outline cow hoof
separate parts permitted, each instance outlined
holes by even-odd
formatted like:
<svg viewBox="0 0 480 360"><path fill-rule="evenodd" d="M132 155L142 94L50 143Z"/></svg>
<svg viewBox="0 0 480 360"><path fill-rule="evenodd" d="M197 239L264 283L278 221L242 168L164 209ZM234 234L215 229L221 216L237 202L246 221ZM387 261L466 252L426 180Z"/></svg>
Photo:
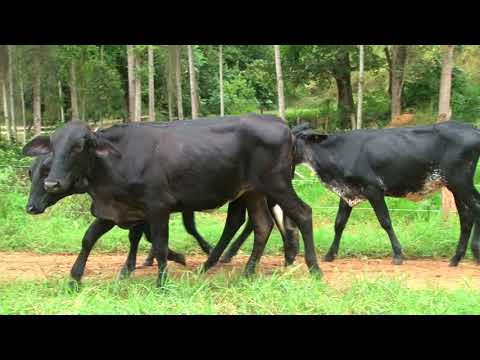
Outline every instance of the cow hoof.
<svg viewBox="0 0 480 360"><path fill-rule="evenodd" d="M392 263L395 265L402 265L403 263L403 259L401 258L393 258Z"/></svg>
<svg viewBox="0 0 480 360"><path fill-rule="evenodd" d="M128 268L124 267L120 270L120 271L117 276L117 280L119 281L127 279L130 277L132 271L128 270Z"/></svg>
<svg viewBox="0 0 480 360"><path fill-rule="evenodd" d="M143 264L141 265L145 267L149 267L153 266L153 260L147 260L149 259L145 260Z"/></svg>
<svg viewBox="0 0 480 360"><path fill-rule="evenodd" d="M323 257L323 261L328 262L333 262L335 259L335 255L328 254Z"/></svg>
<svg viewBox="0 0 480 360"><path fill-rule="evenodd" d="M81 288L81 284L80 281L74 280L70 280L68 283L68 289L73 292L79 292Z"/></svg>
<svg viewBox="0 0 480 360"><path fill-rule="evenodd" d="M221 263L225 263L223 264L230 263L232 261L232 257L222 257L219 261Z"/></svg>
<svg viewBox="0 0 480 360"><path fill-rule="evenodd" d="M179 254L173 259L171 259L175 262L184 266L186 266L186 258L183 254Z"/></svg>
<svg viewBox="0 0 480 360"><path fill-rule="evenodd" d="M459 263L459 261L457 260L451 260L449 264L450 267L457 267Z"/></svg>

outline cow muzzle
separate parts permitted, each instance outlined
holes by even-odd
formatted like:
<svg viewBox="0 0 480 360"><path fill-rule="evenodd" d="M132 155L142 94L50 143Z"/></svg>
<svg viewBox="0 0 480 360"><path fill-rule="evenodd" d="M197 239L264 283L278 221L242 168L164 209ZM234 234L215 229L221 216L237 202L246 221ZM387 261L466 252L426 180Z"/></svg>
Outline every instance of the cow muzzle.
<svg viewBox="0 0 480 360"><path fill-rule="evenodd" d="M28 204L26 208L26 211L28 214L35 215L43 213L44 211L38 208L34 205L30 204Z"/></svg>
<svg viewBox="0 0 480 360"><path fill-rule="evenodd" d="M61 191L62 191L62 187L60 181L54 180L45 180L44 183L44 189L49 193L57 193Z"/></svg>

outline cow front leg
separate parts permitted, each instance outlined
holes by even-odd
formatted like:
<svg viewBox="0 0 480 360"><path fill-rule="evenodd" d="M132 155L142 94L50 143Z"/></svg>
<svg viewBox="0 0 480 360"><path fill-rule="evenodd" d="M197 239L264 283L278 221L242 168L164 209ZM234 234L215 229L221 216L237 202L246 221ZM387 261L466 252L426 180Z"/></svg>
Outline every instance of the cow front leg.
<svg viewBox="0 0 480 360"><path fill-rule="evenodd" d="M283 221L284 231L280 230L280 232L284 244L284 248L285 266L289 266L294 263L299 251L299 245L298 230L291 219L285 214L283 214ZM277 223L277 227L279 226Z"/></svg>
<svg viewBox="0 0 480 360"><path fill-rule="evenodd" d="M72 280L70 283L70 286L77 290L84 272L85 268L88 257L93 247L99 238L113 228L115 224L109 220L96 219L89 227L86 232L82 240L82 247L80 252L70 272Z"/></svg>
<svg viewBox="0 0 480 360"><path fill-rule="evenodd" d="M254 227L253 223L250 217L249 217L246 224L244 229L237 239L234 242L227 250L220 260L221 263L227 263L231 262L232 258L237 255L238 252L241 247L253 231Z"/></svg>
<svg viewBox="0 0 480 360"><path fill-rule="evenodd" d="M242 226L245 221L245 213L246 207L244 197L243 195L242 197L233 202L229 203L227 213L227 218L225 226L220 239L217 244L211 252L207 260L203 265L200 272L205 272L215 265L216 265L220 257L237 231Z"/></svg>
<svg viewBox="0 0 480 360"><path fill-rule="evenodd" d="M393 264L397 265L401 265L403 262L403 255L401 246L397 238L392 225L388 209L384 199L383 195L376 194L373 196L369 197L369 201L373 208L379 222L382 227L387 233L389 237L391 244L393 252Z"/></svg>
<svg viewBox="0 0 480 360"><path fill-rule="evenodd" d="M186 212L182 212L182 217L184 226L187 232L195 238L203 252L208 255L211 251L211 246L198 232L196 228L195 220L193 211L184 211Z"/></svg>
<svg viewBox="0 0 480 360"><path fill-rule="evenodd" d="M157 286L162 288L164 286L167 279L167 271L168 249L169 225L170 211L156 211L149 217L153 254L157 261L158 265L158 271Z"/></svg>
<svg viewBox="0 0 480 360"><path fill-rule="evenodd" d="M136 266L136 261L139 243L143 234L143 225L138 225L129 230L129 237L130 247L126 262L122 268L119 274L118 279L124 279L129 277L131 273L135 270Z"/></svg>
<svg viewBox="0 0 480 360"><path fill-rule="evenodd" d="M338 253L341 238L346 225L349 219L352 209L343 199L340 199L340 202L335 222L335 235L334 240L331 245L327 253L324 257L324 261L331 262L334 260Z"/></svg>

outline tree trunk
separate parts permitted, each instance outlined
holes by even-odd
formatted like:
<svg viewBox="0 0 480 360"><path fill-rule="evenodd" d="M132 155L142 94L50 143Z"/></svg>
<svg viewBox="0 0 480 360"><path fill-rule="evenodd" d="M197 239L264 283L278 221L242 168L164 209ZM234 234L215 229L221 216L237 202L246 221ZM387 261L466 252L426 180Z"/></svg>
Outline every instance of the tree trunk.
<svg viewBox="0 0 480 360"><path fill-rule="evenodd" d="M76 61L72 60L70 68L70 84L71 106L71 119L74 120L79 120L80 118L79 112L78 95L77 86L76 69L75 62Z"/></svg>
<svg viewBox="0 0 480 360"><path fill-rule="evenodd" d="M24 89L23 78L23 74L21 74L19 84L20 82L20 96L22 112L22 116L23 136L23 144L26 144L27 140L27 136L26 117L26 111L25 102Z"/></svg>
<svg viewBox="0 0 480 360"><path fill-rule="evenodd" d="M224 99L223 78L223 45L219 45L219 77L220 97L220 115L223 116L225 115L224 106Z"/></svg>
<svg viewBox="0 0 480 360"><path fill-rule="evenodd" d="M154 67L154 55L153 46L149 44L148 49L148 57L149 79L149 121L153 122L154 120L155 122L155 98Z"/></svg>
<svg viewBox="0 0 480 360"><path fill-rule="evenodd" d="M197 90L198 85L197 85L195 65L194 62L194 57L192 45L187 45L188 53L189 70L190 80L190 87L191 103L192 115L192 119L198 118L199 114L199 108Z"/></svg>
<svg viewBox="0 0 480 360"><path fill-rule="evenodd" d="M443 60L440 84L439 105L439 122L446 121L450 119L452 111L451 106L451 94L452 76L454 64L454 45L443 45ZM451 192L446 188L442 188L442 209L444 218L447 219L451 213L456 211L456 208L454 198Z"/></svg>
<svg viewBox="0 0 480 360"><path fill-rule="evenodd" d="M33 117L34 131L35 135L40 135L42 131L42 124L41 101L41 63L40 54L36 53L33 58Z"/></svg>
<svg viewBox="0 0 480 360"><path fill-rule="evenodd" d="M2 73L2 77L3 77L0 81L2 97L3 109L5 121L5 125L8 144L12 142L12 137L10 123L9 119L10 119L9 109L8 105L7 88L5 78L5 77Z"/></svg>
<svg viewBox="0 0 480 360"><path fill-rule="evenodd" d="M391 86L390 84L391 92L391 120L393 121L397 116L401 115L401 102L404 80L404 76L405 66L407 59L407 45L392 45L391 72Z"/></svg>
<svg viewBox="0 0 480 360"><path fill-rule="evenodd" d="M173 108L174 96L174 85L175 63L175 47L171 45L168 46L168 51L167 84L168 108L169 117L169 121L174 121L174 112Z"/></svg>
<svg viewBox="0 0 480 360"><path fill-rule="evenodd" d="M58 80L59 102L60 104L60 114L61 122L63 123L65 122L64 107L63 95L61 82L62 81Z"/></svg>
<svg viewBox="0 0 480 360"><path fill-rule="evenodd" d="M183 106L182 100L183 98L182 93L181 70L181 45L176 45L175 48L175 71L176 89L176 93L178 113L178 117L179 121L184 119Z"/></svg>
<svg viewBox="0 0 480 360"><path fill-rule="evenodd" d="M277 81L278 102L279 110L279 115L282 120L286 122L285 109L284 85L283 77L281 61L280 45L274 45L275 58L275 62Z"/></svg>
<svg viewBox="0 0 480 360"><path fill-rule="evenodd" d="M10 112L8 104L7 87L7 82L9 70L9 62L8 45L0 45L0 89L3 107L3 111L4 115L7 140L10 143L12 139L11 135L10 118Z"/></svg>
<svg viewBox="0 0 480 360"><path fill-rule="evenodd" d="M359 45L359 75L358 88L357 111L357 121L356 128L361 130L362 126L362 116L363 96L364 74L364 45Z"/></svg>
<svg viewBox="0 0 480 360"><path fill-rule="evenodd" d="M128 105L129 109L129 121L131 122L135 121L135 107L136 103L135 98L135 65L134 52L133 45L127 45L127 51L128 73L128 97L129 101Z"/></svg>
<svg viewBox="0 0 480 360"><path fill-rule="evenodd" d="M388 46L385 46L384 49L385 54L388 68L389 73L388 92L390 98L391 100L392 93L391 89L392 79L392 67L391 54L390 50Z"/></svg>
<svg viewBox="0 0 480 360"><path fill-rule="evenodd" d="M337 60L335 66L332 70L333 77L335 78L338 94L338 104L337 109L339 116L339 125L342 129L346 129L349 127L355 128L355 110L352 91L351 80L351 72L349 54L348 52L342 52L337 55Z"/></svg>
<svg viewBox="0 0 480 360"><path fill-rule="evenodd" d="M14 64L13 60L14 52L14 45L10 45L8 48L8 57L9 55L8 61L9 65L8 70L9 95L10 113L10 121L11 133L16 143L17 137L17 132L15 112L14 89L14 80L13 76L14 72Z"/></svg>
<svg viewBox="0 0 480 360"><path fill-rule="evenodd" d="M135 73L135 121L139 122L141 121L142 113L142 104L141 77L140 73L141 69L141 59L139 55L134 53Z"/></svg>

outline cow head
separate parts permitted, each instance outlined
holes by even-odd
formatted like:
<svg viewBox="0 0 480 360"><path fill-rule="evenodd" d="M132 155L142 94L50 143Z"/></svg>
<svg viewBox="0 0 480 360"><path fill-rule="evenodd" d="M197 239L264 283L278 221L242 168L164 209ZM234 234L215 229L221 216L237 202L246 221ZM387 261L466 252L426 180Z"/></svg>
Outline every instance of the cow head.
<svg viewBox="0 0 480 360"><path fill-rule="evenodd" d="M104 157L112 155L120 156L120 154L112 143L98 134L91 131L86 123L78 121L71 121L62 128L55 131L50 137L44 136L36 137L23 148L24 155L28 156L51 155L51 164L49 174L44 180L44 187L47 192L53 194L65 193L77 183L88 175L92 161L92 157L96 156L100 157Z"/></svg>

